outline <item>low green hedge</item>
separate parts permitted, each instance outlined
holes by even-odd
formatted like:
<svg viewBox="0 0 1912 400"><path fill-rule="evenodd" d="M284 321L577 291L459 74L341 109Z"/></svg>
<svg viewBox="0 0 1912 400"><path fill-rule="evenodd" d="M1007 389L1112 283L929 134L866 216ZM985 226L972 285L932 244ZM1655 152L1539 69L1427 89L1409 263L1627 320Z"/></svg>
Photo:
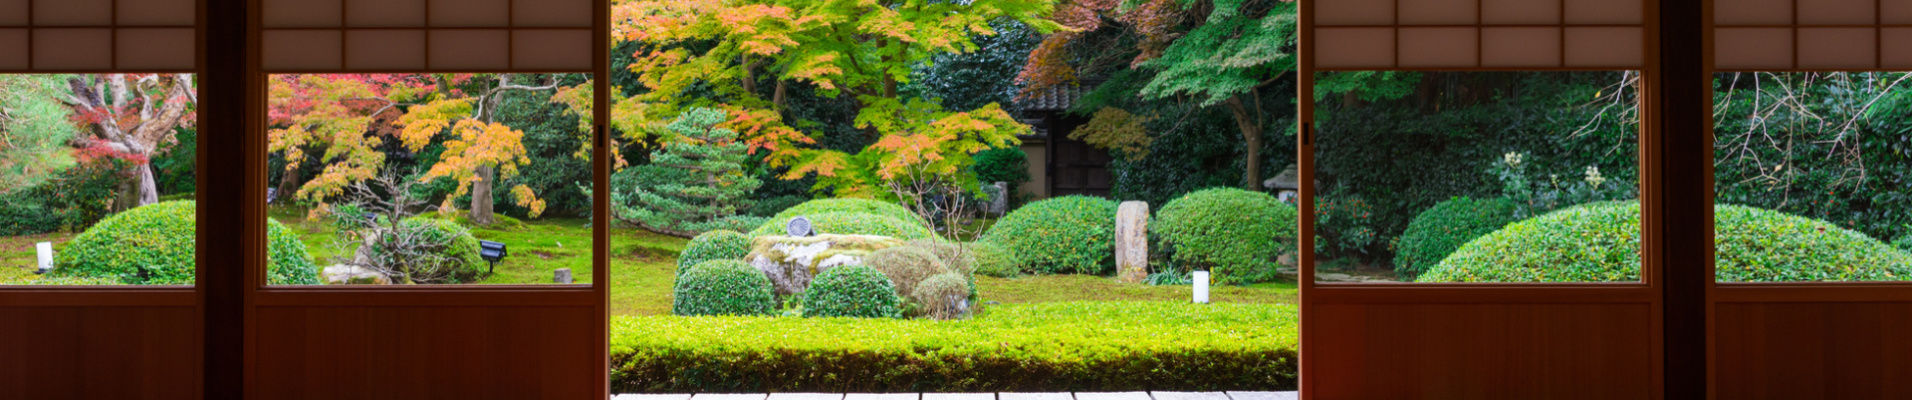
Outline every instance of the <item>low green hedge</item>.
<svg viewBox="0 0 1912 400"><path fill-rule="evenodd" d="M1498 198L1477 200L1466 197L1456 197L1439 203L1415 216L1400 238L1394 263L1394 268L1397 275L1404 279L1412 279L1427 271L1465 244L1514 222L1516 207L1512 201Z"/></svg>
<svg viewBox="0 0 1912 400"><path fill-rule="evenodd" d="M1640 268L1639 206L1637 202L1603 202L1572 207L1515 223L1466 244L1417 280L1421 282L1577 282L1638 281ZM1912 280L1912 255L1855 231L1818 220L1750 207L1719 205L1715 207L1717 280L1730 282L1845 281L1885 281Z"/></svg>
<svg viewBox="0 0 1912 400"><path fill-rule="evenodd" d="M735 231L727 230L713 230L698 235L691 240L680 254L678 260L677 271L681 274L684 269L711 260L730 259L741 260L749 253L752 244L749 237Z"/></svg>
<svg viewBox="0 0 1912 400"><path fill-rule="evenodd" d="M1286 204L1268 194L1233 188L1212 188L1192 192L1169 202L1156 213L1155 220L1149 227L1163 235L1167 244L1174 248L1174 258L1184 265L1209 269L1217 284L1255 283L1274 279L1278 275L1276 257L1291 249L1298 230L1296 206Z"/></svg>
<svg viewBox="0 0 1912 400"><path fill-rule="evenodd" d="M1032 202L1008 214L992 225L981 240L998 244L1008 251L1022 272L1036 274L1107 274L1113 270L1114 226L1118 203L1104 198L1071 195Z"/></svg>
<svg viewBox="0 0 1912 400"><path fill-rule="evenodd" d="M1000 305L967 320L734 317L688 317L660 316L615 317L612 323L612 388L615 393L910 392L1002 391L1293 390L1296 386L1297 313L1293 305L1156 302L1080 302Z"/></svg>
<svg viewBox="0 0 1912 400"><path fill-rule="evenodd" d="M806 217L811 221L814 232L821 234L844 234L875 235L899 238L908 240L933 238L937 235L924 224L881 214L857 212L827 212L814 214L800 214L774 218L748 233L753 237L785 234L785 227L789 220L799 215Z"/></svg>

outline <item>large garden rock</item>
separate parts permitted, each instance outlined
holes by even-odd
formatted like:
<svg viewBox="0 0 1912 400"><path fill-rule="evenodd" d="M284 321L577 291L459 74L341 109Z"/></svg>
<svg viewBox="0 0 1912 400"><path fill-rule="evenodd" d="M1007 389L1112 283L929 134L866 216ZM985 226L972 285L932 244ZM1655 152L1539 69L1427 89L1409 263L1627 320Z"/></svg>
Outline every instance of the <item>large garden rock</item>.
<svg viewBox="0 0 1912 400"><path fill-rule="evenodd" d="M1146 280L1148 255L1147 242L1147 226L1149 218L1148 203L1139 201L1127 201L1119 205L1116 220L1115 245L1115 257L1119 280L1126 283L1141 283Z"/></svg>
<svg viewBox="0 0 1912 400"><path fill-rule="evenodd" d="M753 241L752 250L744 259L767 276L773 282L778 296L783 297L802 293L808 286L813 277L834 267L848 265L861 265L863 258L874 251L904 244L904 240L886 236L821 234L807 237L775 236L761 236Z"/></svg>
<svg viewBox="0 0 1912 400"><path fill-rule="evenodd" d="M332 285L387 285L391 284L390 278L381 273L359 266L341 264L325 267L320 274L325 284Z"/></svg>

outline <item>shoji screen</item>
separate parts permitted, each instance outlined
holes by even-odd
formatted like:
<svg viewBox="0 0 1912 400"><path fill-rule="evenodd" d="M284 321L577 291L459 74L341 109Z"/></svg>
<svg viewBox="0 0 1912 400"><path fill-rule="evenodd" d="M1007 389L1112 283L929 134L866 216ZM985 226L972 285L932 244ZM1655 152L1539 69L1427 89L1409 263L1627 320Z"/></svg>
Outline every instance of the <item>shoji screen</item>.
<svg viewBox="0 0 1912 400"><path fill-rule="evenodd" d="M470 277L389 276L403 285L363 285L354 281L286 286L266 281L260 263L251 268L248 335L252 340L247 357L253 372L251 398L490 398L601 399L607 396L606 270L578 271L577 284L552 284L552 273L542 271L541 282L480 282ZM289 127L264 115L285 83L318 82L293 91L343 84L377 88L404 82L451 99L471 96L469 83L490 80L486 90L519 90L549 97L558 87L591 89L597 94L582 116L604 122L608 84L607 2L590 0L258 0L253 23L256 41L253 113L267 123L254 123L254 140ZM591 220L598 221L580 251L598 267L605 265L605 191L598 191ZM604 146L595 146L590 158L596 180L577 183L603 188L607 167ZM474 136L521 129L500 118L460 116L490 127ZM507 243L516 251L493 268L540 258L521 241ZM380 121L364 128L368 138L397 130L381 111L363 115ZM302 189L281 191L280 201L334 202ZM265 198L268 175L260 171L246 182L255 198ZM267 166L269 140L253 144L252 165ZM256 242L268 217L263 208L248 211ZM466 109L494 108L497 100L467 100ZM405 102L386 96L396 108L425 107L428 101ZM600 128L578 133L592 142L603 139ZM263 259L264 245L253 243L254 261ZM363 100L347 96L328 100L340 103ZM474 147L496 143L467 138Z"/></svg>
<svg viewBox="0 0 1912 400"><path fill-rule="evenodd" d="M1895 171L1912 162L1912 156L1878 144L1902 143L1906 136L1891 103L1910 88L1901 81L1912 68L1912 2L1897 0L1712 0L1709 25L1714 108L1711 131L1716 202L1788 215L1798 224L1813 224L1812 231L1790 231L1770 239L1813 244L1774 252L1771 263L1807 256L1812 264L1787 263L1788 274L1778 276L1750 275L1740 238L1748 236L1742 218L1728 218L1726 208L1716 212L1716 284L1711 288L1713 393L1720 399L1852 398L1912 398L1912 346L1902 339L1912 334L1912 274L1905 274L1907 258L1889 245L1904 228L1893 224L1912 210L1892 200L1910 191ZM1823 241L1827 231L1854 243L1834 245ZM1788 142L1806 144L1784 149L1773 144ZM1766 175L1765 180L1746 181L1748 175ZM1840 175L1838 182L1812 179Z"/></svg>
<svg viewBox="0 0 1912 400"><path fill-rule="evenodd" d="M1641 182L1653 172L1647 145L1655 134L1642 124L1654 75L1655 1L1645 0L1301 0L1299 167L1302 185L1302 396L1314 399L1546 398L1558 399L1659 398L1661 361L1657 261L1650 236L1656 194ZM1578 183L1585 168L1588 185L1619 189L1603 200L1639 200L1641 209L1617 209L1615 216L1639 216L1634 225L1611 231L1626 239L1591 246L1623 258L1612 270L1570 276L1541 273L1492 279L1468 273L1411 272L1402 261L1365 256L1378 249L1398 250L1398 241L1353 248L1323 234L1347 237L1348 207L1427 207L1357 197L1421 191L1458 183L1356 176L1412 160L1442 159L1418 171L1476 170L1469 179L1549 159L1515 146L1539 135L1571 135L1572 131L1522 133L1519 126L1430 128L1410 119L1468 108L1549 97L1548 91L1522 87L1557 85L1587 92L1579 102L1610 102L1627 118L1603 131L1616 138L1605 150L1617 154L1598 170L1575 164L1565 179ZM1447 144L1459 137L1484 150L1435 157L1451 148L1403 141L1434 134ZM1392 283L1338 279L1343 275L1393 263ZM1498 183L1454 192L1454 196L1501 196ZM1363 164L1346 162L1348 152L1386 155ZM1363 191L1364 182L1393 181L1408 186ZM1419 110L1411 113L1361 114L1392 105ZM1524 219L1553 208L1521 206ZM1328 125L1353 114L1363 124ZM1350 84L1390 90L1350 91ZM1527 109L1543 113L1555 108L1535 106ZM1551 147L1549 155L1569 152Z"/></svg>
<svg viewBox="0 0 1912 400"><path fill-rule="evenodd" d="M61 243L60 251L81 229L68 227L28 233L9 231L1 236L20 247L6 250L28 258L9 257L0 285L0 341L12 343L0 358L0 398L90 398L192 399L199 397L201 354L200 323L191 267L193 247L178 252L186 270L179 279L149 286L131 286L140 283L86 276L76 268L61 267L36 275L32 272L36 242ZM24 96L37 96L63 114L75 115L83 110L127 114L116 121L126 128L142 122L138 104L191 103L197 99L168 96L194 92L193 80L202 65L197 50L199 4L192 0L0 0L0 74L7 75L1 107L7 115L0 136L9 137L0 164L12 165L10 174L58 166L46 159L6 159L19 156L23 120L46 113L25 111ZM69 83L105 84L84 90L137 96L141 87L163 100L106 97L86 106L70 105L55 98L79 94ZM16 192L44 185L10 180L0 193ZM57 83L38 93L23 87L34 82ZM80 151L68 143L59 143L54 152ZM195 232L184 229L182 239L191 244ZM190 119L195 112L188 108L179 116ZM7 207L26 207L11 198ZM182 178L190 187L191 174L187 171ZM88 120L87 124L110 123Z"/></svg>

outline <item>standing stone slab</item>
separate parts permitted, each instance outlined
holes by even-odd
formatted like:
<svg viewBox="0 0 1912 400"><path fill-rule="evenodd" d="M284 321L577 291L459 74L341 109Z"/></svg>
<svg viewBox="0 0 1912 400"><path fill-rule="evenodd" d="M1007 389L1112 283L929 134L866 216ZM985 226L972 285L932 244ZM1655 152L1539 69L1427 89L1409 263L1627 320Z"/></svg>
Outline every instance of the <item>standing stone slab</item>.
<svg viewBox="0 0 1912 400"><path fill-rule="evenodd" d="M1077 400L1152 400L1147 392L1078 392L1074 394Z"/></svg>
<svg viewBox="0 0 1912 400"><path fill-rule="evenodd" d="M1116 219L1115 256L1119 280L1126 283L1141 283L1147 278L1147 261L1148 257L1147 240L1147 227L1149 216L1148 203L1139 201L1129 201L1120 203Z"/></svg>

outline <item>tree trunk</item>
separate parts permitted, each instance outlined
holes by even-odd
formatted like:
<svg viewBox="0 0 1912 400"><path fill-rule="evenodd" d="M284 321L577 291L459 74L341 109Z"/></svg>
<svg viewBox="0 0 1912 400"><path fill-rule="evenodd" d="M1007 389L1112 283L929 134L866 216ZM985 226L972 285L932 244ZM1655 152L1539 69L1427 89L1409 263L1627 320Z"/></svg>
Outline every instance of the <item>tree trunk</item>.
<svg viewBox="0 0 1912 400"><path fill-rule="evenodd" d="M277 187L273 201L276 203L281 202L294 197L302 178L302 169L295 166L284 171Z"/></svg>
<svg viewBox="0 0 1912 400"><path fill-rule="evenodd" d="M137 195L136 200L136 206L142 206L156 203L158 199L156 183L156 178L152 167L149 163L135 166L139 177L135 191Z"/></svg>
<svg viewBox="0 0 1912 400"><path fill-rule="evenodd" d="M1263 144L1263 129L1255 113L1246 106L1238 96L1231 98L1226 102L1243 136L1246 148L1244 183L1247 189L1253 191L1260 191L1264 190L1261 186L1261 148Z"/></svg>
<svg viewBox="0 0 1912 400"><path fill-rule="evenodd" d="M476 169L475 173L478 178L472 185L470 192L471 197L469 214L471 223L482 226L490 225L495 222L493 215L493 205L492 192L494 177L494 167L482 166Z"/></svg>

